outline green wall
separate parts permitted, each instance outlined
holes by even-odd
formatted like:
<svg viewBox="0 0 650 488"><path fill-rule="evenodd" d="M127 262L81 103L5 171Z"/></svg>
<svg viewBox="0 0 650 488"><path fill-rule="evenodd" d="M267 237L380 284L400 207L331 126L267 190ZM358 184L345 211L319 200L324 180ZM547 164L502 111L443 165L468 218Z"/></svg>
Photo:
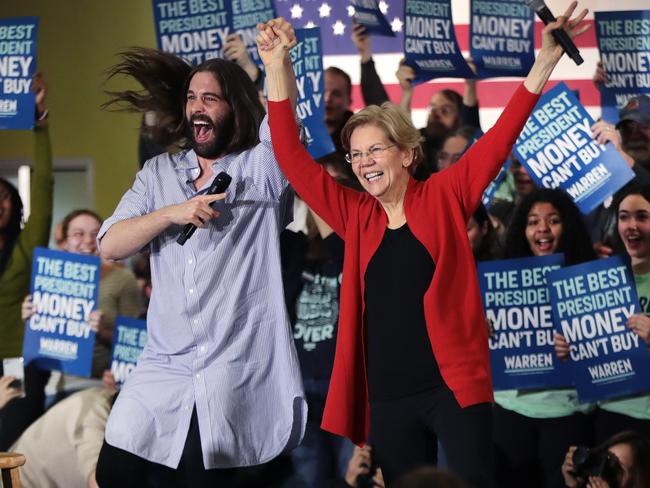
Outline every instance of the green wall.
<svg viewBox="0 0 650 488"><path fill-rule="evenodd" d="M94 197L96 210L105 217L111 214L119 198L130 185L138 168L137 149L139 119L137 115L102 111L99 107L107 98L104 92L104 71L117 61L116 53L128 46L155 47L155 35L151 0L24 0L18 1L0 0L0 18L27 16L40 16L37 69L43 72L49 88L47 102L50 113L50 133L55 158L91 158L94 166L94 188L90 190ZM31 132L27 131L0 131L0 159L31 158L33 153ZM126 88L126 81L111 81L110 89Z"/></svg>

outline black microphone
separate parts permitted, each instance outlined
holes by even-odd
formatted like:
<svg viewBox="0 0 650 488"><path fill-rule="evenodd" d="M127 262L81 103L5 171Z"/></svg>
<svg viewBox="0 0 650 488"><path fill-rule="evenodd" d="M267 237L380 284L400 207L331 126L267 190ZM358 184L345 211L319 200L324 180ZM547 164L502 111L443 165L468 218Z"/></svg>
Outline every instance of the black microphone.
<svg viewBox="0 0 650 488"><path fill-rule="evenodd" d="M226 172L220 172L214 179L206 193L206 195L212 195L225 192L232 179ZM177 244L184 245L187 240L193 235L197 228L195 224L189 223L185 225L185 226L182 232L177 239Z"/></svg>
<svg viewBox="0 0 650 488"><path fill-rule="evenodd" d="M552 34L557 42L577 65L582 64L584 60L581 56L578 49L575 44L563 28L552 30ZM557 21L555 17L544 3L544 0L526 0L526 2L531 9L537 13L538 17L542 20L545 25Z"/></svg>

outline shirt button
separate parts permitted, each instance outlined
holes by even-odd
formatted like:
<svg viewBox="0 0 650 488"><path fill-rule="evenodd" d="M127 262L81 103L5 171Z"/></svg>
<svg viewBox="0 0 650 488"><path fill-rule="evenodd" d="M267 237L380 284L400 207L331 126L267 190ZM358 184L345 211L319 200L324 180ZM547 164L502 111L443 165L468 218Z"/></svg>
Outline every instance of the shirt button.
<svg viewBox="0 0 650 488"><path fill-rule="evenodd" d="M195 325L198 325L198 321L199 323L198 319L194 319L193 322Z"/></svg>
<svg viewBox="0 0 650 488"><path fill-rule="evenodd" d="M194 290L195 289L191 288L188 290L190 294L193 294Z"/></svg>
<svg viewBox="0 0 650 488"><path fill-rule="evenodd" d="M207 349L206 348L205 346L201 346L200 349L201 352L203 352Z"/></svg>
<svg viewBox="0 0 650 488"><path fill-rule="evenodd" d="M202 376L198 373L197 372L196 377L197 379L201 377Z"/></svg>
<svg viewBox="0 0 650 488"><path fill-rule="evenodd" d="M188 264L190 264L190 266L193 262L193 260L192 259L188 259Z"/></svg>
<svg viewBox="0 0 650 488"><path fill-rule="evenodd" d="M186 405L185 408L185 410L190 410L190 407Z"/></svg>

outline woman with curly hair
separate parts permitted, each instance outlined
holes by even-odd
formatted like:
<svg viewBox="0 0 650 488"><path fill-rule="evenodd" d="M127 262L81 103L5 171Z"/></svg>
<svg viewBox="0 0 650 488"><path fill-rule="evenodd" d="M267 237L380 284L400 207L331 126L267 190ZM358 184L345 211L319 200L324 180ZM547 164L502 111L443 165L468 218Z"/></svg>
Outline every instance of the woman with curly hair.
<svg viewBox="0 0 650 488"><path fill-rule="evenodd" d="M526 478L528 486L559 487L564 486L558 469L569 446L588 442L589 424L586 414L592 406L579 404L575 388L562 389L544 389L531 391L513 390L495 392L494 427L494 441L496 446L497 476L500 487L520 486L521 480ZM566 194L559 190L537 189L525 197L517 208L506 237L504 258L515 258L563 253L565 265L572 265L596 259L590 238L579 210Z"/></svg>

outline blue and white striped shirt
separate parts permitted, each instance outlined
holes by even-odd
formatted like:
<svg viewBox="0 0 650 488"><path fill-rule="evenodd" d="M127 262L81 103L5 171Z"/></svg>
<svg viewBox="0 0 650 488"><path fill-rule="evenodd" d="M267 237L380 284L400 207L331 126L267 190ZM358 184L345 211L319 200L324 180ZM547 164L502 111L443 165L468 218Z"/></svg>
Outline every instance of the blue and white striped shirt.
<svg viewBox="0 0 650 488"><path fill-rule="evenodd" d="M288 183L276 163L271 144L268 122L266 117L260 128L260 143L252 149L223 157L212 165L214 173L226 171L232 178L226 199L212 205L221 215L201 228L182 247L175 242L183 226L172 225L150 242L153 291L147 315L148 341L135 369L125 383L108 421L105 439L108 443L151 461L174 468L178 466L188 431L192 410L196 406L205 468L210 469L260 464L297 445L305 432L306 408L299 366L284 303L278 240L282 228ZM183 202L206 190L210 183L196 192L192 183L201 171L194 151L184 151L175 155L163 154L148 161L99 233L99 240L114 223L150 213L162 207Z"/></svg>

